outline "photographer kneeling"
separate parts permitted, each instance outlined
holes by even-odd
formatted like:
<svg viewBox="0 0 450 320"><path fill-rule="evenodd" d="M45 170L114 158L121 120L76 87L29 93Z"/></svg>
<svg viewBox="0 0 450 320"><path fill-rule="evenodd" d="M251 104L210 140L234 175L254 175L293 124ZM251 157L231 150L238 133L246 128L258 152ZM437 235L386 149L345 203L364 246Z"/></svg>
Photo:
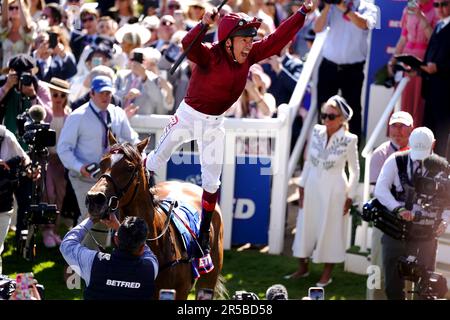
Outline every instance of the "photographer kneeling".
<svg viewBox="0 0 450 320"><path fill-rule="evenodd" d="M111 254L104 253L89 249L81 243L85 236L92 228L94 221L91 217L87 218L66 234L59 249L67 263L85 280L86 286L84 293L84 299L88 300L113 299L131 299L148 300L154 298L155 284L154 282L158 273L158 260L146 243L148 229L145 221L137 217L128 217L120 224L113 212L108 219L100 220L107 227L116 231L114 241L117 246Z"/></svg>
<svg viewBox="0 0 450 320"><path fill-rule="evenodd" d="M29 157L19 144L14 134L1 124L0 127L0 275L2 272L2 265L1 254L3 251L3 246L10 224L13 211L13 193L18 184L20 175L25 171L25 167L31 162ZM26 174L29 178L38 179L40 170L39 167L36 171L26 170Z"/></svg>
<svg viewBox="0 0 450 320"><path fill-rule="evenodd" d="M434 136L431 130L425 127L420 127L413 130L409 139L410 150L395 153L387 159L382 168L375 187L375 195L379 202L400 219L412 223L407 223L407 236L395 238L385 232L381 240L382 244L383 264L385 271L385 285L387 298L391 300L405 299L405 295L403 291L405 278L399 272L399 259L403 256L416 256L418 264L428 271L434 271L437 245L436 237L440 236L445 231L446 223L440 219L443 209L439 199L436 195L436 191L429 195L422 194L423 187L422 182L423 177L430 177L434 178L443 174L440 168L432 168L426 165L429 161L435 142ZM445 163L440 158L438 162ZM447 170L443 165L442 169Z"/></svg>

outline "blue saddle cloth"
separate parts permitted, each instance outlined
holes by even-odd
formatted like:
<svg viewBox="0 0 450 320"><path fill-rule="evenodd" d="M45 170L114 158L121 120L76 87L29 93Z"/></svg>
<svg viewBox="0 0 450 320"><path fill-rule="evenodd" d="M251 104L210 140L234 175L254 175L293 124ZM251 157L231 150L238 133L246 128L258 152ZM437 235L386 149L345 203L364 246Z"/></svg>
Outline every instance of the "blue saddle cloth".
<svg viewBox="0 0 450 320"><path fill-rule="evenodd" d="M200 227L200 215L198 211L192 206L186 203L181 202L177 202L177 204L173 209L174 213L172 216L171 220L178 231L183 243L185 251L186 251L189 258L192 258L196 249L197 244L190 231L186 228L186 224L196 236L198 236ZM172 199L165 199L159 204L167 213L173 200ZM196 264L191 263L193 272L193 276L197 279L200 275L197 268Z"/></svg>

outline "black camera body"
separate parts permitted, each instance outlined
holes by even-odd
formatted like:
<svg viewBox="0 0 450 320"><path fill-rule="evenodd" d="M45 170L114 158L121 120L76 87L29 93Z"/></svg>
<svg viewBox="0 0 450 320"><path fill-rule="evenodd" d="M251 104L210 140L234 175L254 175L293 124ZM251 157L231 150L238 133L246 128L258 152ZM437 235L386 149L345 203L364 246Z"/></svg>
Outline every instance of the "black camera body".
<svg viewBox="0 0 450 320"><path fill-rule="evenodd" d="M31 205L29 210L26 214L26 218L29 224L37 225L48 224L54 224L56 220L58 212L57 206L54 204L42 203Z"/></svg>
<svg viewBox="0 0 450 320"><path fill-rule="evenodd" d="M24 72L19 75L19 82L21 86L29 86L33 83L34 79L33 75L31 73L27 72Z"/></svg>
<svg viewBox="0 0 450 320"><path fill-rule="evenodd" d="M46 123L32 123L26 124L24 128L25 132L23 136L24 141L28 144L34 147L39 150L47 147L51 147L56 145L56 132L50 128L50 124Z"/></svg>
<svg viewBox="0 0 450 320"><path fill-rule="evenodd" d="M403 256L398 259L398 273L406 280L412 281L416 284L415 293L417 293L421 299L437 299L445 297L448 290L446 278L440 274L426 269L423 265L419 265L417 257L409 255L411 256Z"/></svg>
<svg viewBox="0 0 450 320"><path fill-rule="evenodd" d="M24 142L32 147L36 150L41 150L47 147L51 147L56 145L56 132L52 129L50 129L50 124L46 123L34 122L30 117L27 111L17 116L16 121L17 126L18 134L22 138Z"/></svg>
<svg viewBox="0 0 450 320"><path fill-rule="evenodd" d="M324 0L325 3L330 4L339 4L344 0Z"/></svg>
<svg viewBox="0 0 450 320"><path fill-rule="evenodd" d="M254 293L252 292L248 292L243 290L241 291L236 291L234 295L232 296L232 300L259 300L258 296Z"/></svg>
<svg viewBox="0 0 450 320"><path fill-rule="evenodd" d="M2 166L0 166L0 190L2 189L2 185L9 182L13 184L18 182L20 176L23 171L24 168L22 164L22 158L18 156L12 158L5 162L10 167L9 171Z"/></svg>

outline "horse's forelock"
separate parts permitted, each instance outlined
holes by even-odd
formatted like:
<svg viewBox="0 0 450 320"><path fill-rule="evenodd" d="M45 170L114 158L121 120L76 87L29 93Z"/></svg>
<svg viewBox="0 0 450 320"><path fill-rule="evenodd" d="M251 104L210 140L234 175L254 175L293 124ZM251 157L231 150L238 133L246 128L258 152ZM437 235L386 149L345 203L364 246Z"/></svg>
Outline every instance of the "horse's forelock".
<svg viewBox="0 0 450 320"><path fill-rule="evenodd" d="M110 151L108 157L109 155L117 153L124 154L126 158L137 164L141 164L141 156L134 146L127 142L126 143L120 144L116 144L111 147Z"/></svg>

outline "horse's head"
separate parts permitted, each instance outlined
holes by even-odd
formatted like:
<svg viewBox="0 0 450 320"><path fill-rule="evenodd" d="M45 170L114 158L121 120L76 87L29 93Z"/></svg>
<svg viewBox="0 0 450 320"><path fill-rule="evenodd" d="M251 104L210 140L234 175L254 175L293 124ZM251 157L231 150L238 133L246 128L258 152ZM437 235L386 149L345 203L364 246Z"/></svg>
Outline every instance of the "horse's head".
<svg viewBox="0 0 450 320"><path fill-rule="evenodd" d="M86 203L90 216L95 219L107 217L109 213L114 211L132 202L135 196L140 184L147 184L146 179L142 179L140 175L144 176L145 172L142 162L141 155L148 142L148 137L134 147L129 143L118 144L114 137L111 134L109 138L112 146L107 154L105 154L100 163L100 166L102 174L97 182L88 192L86 198Z"/></svg>

